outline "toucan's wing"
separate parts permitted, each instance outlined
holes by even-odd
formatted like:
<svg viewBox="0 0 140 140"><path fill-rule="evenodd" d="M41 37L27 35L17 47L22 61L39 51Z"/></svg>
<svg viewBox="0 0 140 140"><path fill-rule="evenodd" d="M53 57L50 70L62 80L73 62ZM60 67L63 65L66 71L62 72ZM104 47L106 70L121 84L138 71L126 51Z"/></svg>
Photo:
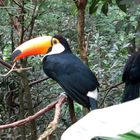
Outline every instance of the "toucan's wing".
<svg viewBox="0 0 140 140"><path fill-rule="evenodd" d="M95 76L87 66L81 62L81 60L72 54L70 53L65 53L63 54L56 55L45 57L43 60L43 67L44 71L48 76L57 81L60 85L65 91L67 95L79 103L89 108L89 100L87 96L88 91L94 91L99 85L97 80Z"/></svg>
<svg viewBox="0 0 140 140"><path fill-rule="evenodd" d="M89 69L89 68L79 61L73 61L73 63L65 63L62 67L61 65L61 70L58 74L57 72L57 81L63 88L69 96L79 103L87 107L89 107L89 100L87 96L87 94L89 91L93 91L99 86L97 80L95 76Z"/></svg>

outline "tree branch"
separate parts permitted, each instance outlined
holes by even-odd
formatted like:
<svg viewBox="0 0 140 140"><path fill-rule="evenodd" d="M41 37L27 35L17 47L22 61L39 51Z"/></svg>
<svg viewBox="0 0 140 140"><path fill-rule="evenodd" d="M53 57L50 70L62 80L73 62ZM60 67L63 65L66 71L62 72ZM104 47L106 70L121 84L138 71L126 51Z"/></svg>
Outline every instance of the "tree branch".
<svg viewBox="0 0 140 140"><path fill-rule="evenodd" d="M68 99L69 111L72 124L73 124L77 121L76 116L74 109L74 105L73 101L69 96Z"/></svg>
<svg viewBox="0 0 140 140"><path fill-rule="evenodd" d="M19 7L22 8L22 5L20 4L15 0L12 1Z"/></svg>
<svg viewBox="0 0 140 140"><path fill-rule="evenodd" d="M45 78L34 81L29 83L29 86L32 87L34 85L42 82L49 79L49 77L45 77ZM11 90L8 92L6 93L12 92L16 92L20 89L19 88L15 88L17 89ZM22 90L23 90L23 89L22 88Z"/></svg>
<svg viewBox="0 0 140 140"><path fill-rule="evenodd" d="M57 125L60 117L60 113L62 104L66 101L66 96L62 95L61 95L59 100L58 101L55 105L55 113L53 121L51 122L50 123L47 128L43 133L44 134L40 135L40 138L39 136L38 140L42 140L48 137L57 129Z"/></svg>
<svg viewBox="0 0 140 140"><path fill-rule="evenodd" d="M99 106L99 108L102 106L107 96L112 89L117 87L123 84L125 82L121 82L117 84L110 87L105 90L101 91L102 92L108 91L107 92L104 97Z"/></svg>
<svg viewBox="0 0 140 140"><path fill-rule="evenodd" d="M49 79L49 77L45 77L45 78L34 81L29 83L29 86L32 86L39 83Z"/></svg>
<svg viewBox="0 0 140 140"><path fill-rule="evenodd" d="M8 63L4 61L0 58L0 63L8 69L11 69L12 67L13 66Z"/></svg>
<svg viewBox="0 0 140 140"><path fill-rule="evenodd" d="M25 32L24 30L25 26L25 7L24 9L25 4L24 0L22 0L21 3L22 3L20 9L20 17L18 18L21 18L21 23L20 21L21 27L21 32L20 30L21 35L20 33L20 39L19 44L22 44L24 40Z"/></svg>
<svg viewBox="0 0 140 140"><path fill-rule="evenodd" d="M0 74L0 77L4 77L8 76L11 72L16 71L18 73L22 73L20 72L25 71L31 69L33 67L22 68L16 69L18 68L14 69L14 68L16 64L16 61L12 66L7 63L3 61L1 61L3 64L8 66L8 64L10 68L11 67L9 71L5 74ZM7 66L7 68L8 68L8 67Z"/></svg>
<svg viewBox="0 0 140 140"><path fill-rule="evenodd" d="M37 4L37 0L34 0L34 9L33 9L31 17L32 17L30 23L31 26L30 27L29 35L28 36L28 40L31 39L32 33L34 28L35 22L36 16L37 18L36 14Z"/></svg>
<svg viewBox="0 0 140 140"><path fill-rule="evenodd" d="M5 74L0 74L1 77L5 77L9 75L13 70L16 64L17 63L14 63L11 69Z"/></svg>
<svg viewBox="0 0 140 140"><path fill-rule="evenodd" d="M0 130L3 129L9 128L13 128L16 127L21 126L30 122L38 118L47 112L54 108L57 103L62 103L61 106L66 100L66 96L61 96L58 100L53 102L43 109L39 111L35 114L24 119L11 123L3 125L0 125Z"/></svg>
<svg viewBox="0 0 140 140"><path fill-rule="evenodd" d="M122 82L118 83L109 87L110 88L105 88L107 89L101 91L99 92L103 92L110 91L112 89L117 87L123 84L125 82Z"/></svg>

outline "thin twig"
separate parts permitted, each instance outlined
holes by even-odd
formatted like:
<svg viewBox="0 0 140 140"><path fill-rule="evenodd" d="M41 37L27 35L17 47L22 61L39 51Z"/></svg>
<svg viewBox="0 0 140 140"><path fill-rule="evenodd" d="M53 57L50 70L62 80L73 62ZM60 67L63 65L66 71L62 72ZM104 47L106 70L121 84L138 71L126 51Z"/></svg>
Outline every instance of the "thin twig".
<svg viewBox="0 0 140 140"><path fill-rule="evenodd" d="M0 63L5 67L8 69L11 69L12 67L13 66L8 63L4 61L0 58Z"/></svg>
<svg viewBox="0 0 140 140"><path fill-rule="evenodd" d="M31 38L31 34L33 30L34 26L35 25L33 25L36 19L41 15L47 11L43 11L39 13L40 8L43 2L44 4L45 0L41 1L38 3L37 4L37 0L35 2L35 5L31 16L31 20L29 24L28 24L24 30L26 32L29 28L30 26L31 28L29 29L31 29L27 40L29 40ZM39 6L39 4L40 4L40 5ZM33 27L31 27L31 26L32 26Z"/></svg>
<svg viewBox="0 0 140 140"><path fill-rule="evenodd" d="M9 15L13 15L8 11L8 7L5 6L5 9ZM3 0L1 0L1 2L4 6L5 4Z"/></svg>
<svg viewBox="0 0 140 140"><path fill-rule="evenodd" d="M99 108L102 106L107 96L112 89L117 87L123 84L125 82L121 82L117 84L110 87L105 90L99 92L103 92L107 91L104 97L99 106Z"/></svg>
<svg viewBox="0 0 140 140"><path fill-rule="evenodd" d="M4 61L0 61L0 64L2 62L2 64L8 68L12 68L5 74L0 74L0 77L4 77L8 76L11 72L15 71L19 73L22 71L26 71L32 69L32 67L25 68L21 68L17 69L18 68L14 69L14 68L16 64L16 61L12 66L5 62Z"/></svg>
<svg viewBox="0 0 140 140"><path fill-rule="evenodd" d="M13 69L13 71L15 71L19 73L22 71L26 71L32 69L32 67L26 67L28 68L23 68Z"/></svg>
<svg viewBox="0 0 140 140"><path fill-rule="evenodd" d="M14 63L11 69L5 74L0 74L1 77L5 77L9 75L13 70L16 64L17 63Z"/></svg>
<svg viewBox="0 0 140 140"><path fill-rule="evenodd" d="M21 32L20 36L20 39L19 44L22 44L24 40L25 30L24 32L25 24L25 6L24 8L25 4L24 0L22 0L22 3L20 8L22 9L20 9L21 11L20 15L21 14L20 16L21 20L20 25L21 23L21 29L20 34Z"/></svg>
<svg viewBox="0 0 140 140"><path fill-rule="evenodd" d="M45 78L34 81L29 83L29 86L32 86L41 82L49 79L49 77L45 77Z"/></svg>
<svg viewBox="0 0 140 140"><path fill-rule="evenodd" d="M42 82L49 79L49 77L45 77L45 78L34 81L29 83L29 86L32 87L34 85ZM20 89L18 88L16 88L16 89L8 91L7 93L16 92Z"/></svg>
<svg viewBox="0 0 140 140"><path fill-rule="evenodd" d="M15 0L12 1L19 7L22 8L22 5L21 5Z"/></svg>
<svg viewBox="0 0 140 140"><path fill-rule="evenodd" d="M37 5L37 0L34 0L34 9L33 9L31 17L32 17L30 23L30 29L29 33L28 40L31 39L32 33L34 28L35 22L35 20L37 16L37 11L36 13Z"/></svg>
<svg viewBox="0 0 140 140"><path fill-rule="evenodd" d="M121 82L117 84L116 84L105 89L106 90L102 90L99 92L105 92L119 86L123 84L125 82Z"/></svg>

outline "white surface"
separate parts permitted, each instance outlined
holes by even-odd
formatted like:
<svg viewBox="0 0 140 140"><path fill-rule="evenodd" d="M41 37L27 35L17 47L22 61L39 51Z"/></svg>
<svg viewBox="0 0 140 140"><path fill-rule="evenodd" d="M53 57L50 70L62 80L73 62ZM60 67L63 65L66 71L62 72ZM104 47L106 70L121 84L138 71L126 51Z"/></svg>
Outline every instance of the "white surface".
<svg viewBox="0 0 140 140"><path fill-rule="evenodd" d="M113 136L117 136L118 134L122 134L128 132L132 130L136 130L139 134L140 132L140 128L139 129L138 125L140 126L140 98L121 104L101 109L99 109L92 111L80 120L66 130L63 134L61 138L61 140L89 140L94 137L97 136L108 136L112 137Z"/></svg>

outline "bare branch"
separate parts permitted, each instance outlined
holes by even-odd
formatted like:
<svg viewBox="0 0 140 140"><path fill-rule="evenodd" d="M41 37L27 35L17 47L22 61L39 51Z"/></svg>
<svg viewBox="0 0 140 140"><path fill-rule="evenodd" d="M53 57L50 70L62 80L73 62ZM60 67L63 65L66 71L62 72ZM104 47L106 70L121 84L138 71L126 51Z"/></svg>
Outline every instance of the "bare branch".
<svg viewBox="0 0 140 140"><path fill-rule="evenodd" d="M65 102L66 98L66 96L61 95L59 100L58 101L55 105L55 113L53 121L51 122L50 123L47 128L41 136L40 134L40 138L39 136L38 140L42 140L46 138L52 134L57 128L57 126L60 116L61 107L64 102Z"/></svg>
<svg viewBox="0 0 140 140"><path fill-rule="evenodd" d="M31 27L29 33L28 40L31 39L32 33L34 28L36 16L37 2L37 0L35 0L34 3L34 5L35 3L34 8L32 12L32 16L30 17L32 17L30 23Z"/></svg>
<svg viewBox="0 0 140 140"><path fill-rule="evenodd" d="M77 121L76 116L74 109L74 105L73 101L69 96L68 99L69 111L72 124L73 124Z"/></svg>
<svg viewBox="0 0 140 140"><path fill-rule="evenodd" d="M109 91L112 90L112 89L117 87L123 84L125 82L121 82L116 84L112 86L111 86L104 90L100 91L101 92L105 92L109 90Z"/></svg>
<svg viewBox="0 0 140 140"><path fill-rule="evenodd" d="M49 79L49 77L45 77L45 78L34 81L29 83L29 86L32 86L39 83Z"/></svg>
<svg viewBox="0 0 140 140"><path fill-rule="evenodd" d="M99 106L99 108L102 106L107 96L112 89L117 87L123 84L125 82L121 82L117 84L110 87L105 90L99 92L103 92L107 91L107 92L104 97L102 101Z"/></svg>
<svg viewBox="0 0 140 140"><path fill-rule="evenodd" d="M32 87L34 85L42 82L49 79L49 77L45 77L45 78L34 81L29 83L29 86ZM19 89L20 88L16 88L16 89L8 91L7 93L13 92L17 92ZM23 89L22 88L22 90L23 90Z"/></svg>
<svg viewBox="0 0 140 140"><path fill-rule="evenodd" d="M11 69L5 74L0 74L1 77L5 77L9 75L13 70L16 64L17 63L14 63Z"/></svg>
<svg viewBox="0 0 140 140"><path fill-rule="evenodd" d="M24 5L25 5L24 0L22 0L22 4L20 8L22 9L20 9L21 11L20 15L21 14L20 16L21 20L20 25L21 23L21 31L19 44L22 44L24 40L25 30L24 32L25 25L24 21L25 23L25 14L24 16L25 12Z"/></svg>
<svg viewBox="0 0 140 140"><path fill-rule="evenodd" d="M32 12L31 19L30 23L27 25L24 31L25 31L29 30L30 27L29 35L28 34L28 39L27 40L31 39L32 33L34 27L35 21L37 18L38 17L44 13L46 13L44 11L40 13L39 14L39 10L43 2L45 2L45 0L43 0L38 3L37 4L37 0L35 0L34 3L34 8ZM40 5L39 6L39 4L40 4Z"/></svg>
<svg viewBox="0 0 140 140"><path fill-rule="evenodd" d="M53 102L43 109L39 111L35 114L26 118L12 123L3 125L0 125L0 130L3 129L9 128L13 128L16 127L21 126L30 122L38 118L47 112L54 108L56 104L61 102L63 104L66 100L66 96L61 96L58 100Z"/></svg>
<svg viewBox="0 0 140 140"><path fill-rule="evenodd" d="M4 61L0 58L0 63L8 69L11 69L12 67L13 66L8 63Z"/></svg>
<svg viewBox="0 0 140 140"><path fill-rule="evenodd" d="M8 10L8 8L5 8L6 12L7 10L8 15L12 15ZM1 3L4 7L5 4L4 1L2 0Z"/></svg>
<svg viewBox="0 0 140 140"><path fill-rule="evenodd" d="M29 67L25 68L17 68L12 70L15 71L19 73L23 72L21 71L26 71L32 69L32 67Z"/></svg>
<svg viewBox="0 0 140 140"><path fill-rule="evenodd" d="M15 72L22 73L20 72L28 70L32 69L32 67L22 68L16 69L18 68L14 69L14 68L16 64L16 61L12 66L7 63L3 61L1 61L3 64L9 67L11 67L11 69L5 74L0 74L1 77L5 77L9 75L12 71L17 71Z"/></svg>
<svg viewBox="0 0 140 140"><path fill-rule="evenodd" d="M12 1L19 7L22 8L22 5L21 5L15 0Z"/></svg>

